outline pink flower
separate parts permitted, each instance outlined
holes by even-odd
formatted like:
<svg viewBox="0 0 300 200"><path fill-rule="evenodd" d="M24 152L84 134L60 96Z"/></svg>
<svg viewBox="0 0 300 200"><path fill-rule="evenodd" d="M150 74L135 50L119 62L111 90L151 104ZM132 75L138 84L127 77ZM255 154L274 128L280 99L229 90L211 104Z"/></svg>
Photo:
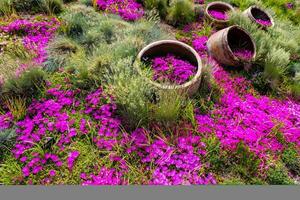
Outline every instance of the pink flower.
<svg viewBox="0 0 300 200"><path fill-rule="evenodd" d="M154 72L153 79L153 80L161 82L167 82L171 83L182 84L188 81L193 77L197 70L197 67L192 65L187 61L180 59L174 56L175 55L168 54L167 56L159 57L154 58L152 62L152 68Z"/></svg>
<svg viewBox="0 0 300 200"><path fill-rule="evenodd" d="M133 21L140 19L144 14L144 11L141 5L139 4L134 0L97 0L97 4L99 9L110 12L115 14L119 14L124 20Z"/></svg>
<svg viewBox="0 0 300 200"><path fill-rule="evenodd" d="M78 151L74 151L70 152L68 157L67 160L67 165L70 170L72 170L74 163L74 162L80 154L80 152Z"/></svg>
<svg viewBox="0 0 300 200"><path fill-rule="evenodd" d="M226 12L225 11L217 10L209 10L208 13L214 18L220 20L227 20L229 18Z"/></svg>
<svg viewBox="0 0 300 200"><path fill-rule="evenodd" d="M30 171L28 167L26 167L22 168L22 170L23 176L28 177L30 175Z"/></svg>
<svg viewBox="0 0 300 200"><path fill-rule="evenodd" d="M56 175L56 171L54 170L50 170L49 173L50 176L53 177Z"/></svg>

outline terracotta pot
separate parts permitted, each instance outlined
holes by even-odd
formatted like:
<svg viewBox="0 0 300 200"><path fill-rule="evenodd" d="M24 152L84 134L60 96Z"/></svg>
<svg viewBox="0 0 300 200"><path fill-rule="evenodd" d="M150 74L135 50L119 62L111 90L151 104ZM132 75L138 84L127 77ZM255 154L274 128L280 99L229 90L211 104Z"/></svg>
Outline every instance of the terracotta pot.
<svg viewBox="0 0 300 200"><path fill-rule="evenodd" d="M212 57L220 63L224 65L233 66L239 66L245 64L245 60L243 60L237 57L233 53L235 49L244 49L248 50L252 52L252 60L255 58L256 54L256 46L254 41L249 33L242 28L236 25L235 25L219 31L215 33L211 36L207 42L207 45L209 53ZM240 46L240 44L243 44L243 47Z"/></svg>
<svg viewBox="0 0 300 200"><path fill-rule="evenodd" d="M263 29L269 28L274 26L274 21L271 15L266 11L257 6L251 6L246 10L242 13L246 16L253 22L260 26L260 27L265 28ZM271 22L272 25L270 26L266 26L261 24L257 22L257 19L267 20Z"/></svg>
<svg viewBox="0 0 300 200"><path fill-rule="evenodd" d="M176 85L162 84L154 81L147 78L146 80L150 82L156 88L160 90L175 90L179 93L186 94L190 96L197 92L200 85L202 68L202 62L200 57L196 51L193 48L186 44L175 40L162 40L150 44L140 51L138 55L137 60L143 62L150 62L153 58L161 56L165 56L168 54L172 54L180 58L188 61L192 64L197 67L197 72L191 80L180 85ZM141 76L142 72L139 66L135 62L135 68L136 66Z"/></svg>
<svg viewBox="0 0 300 200"><path fill-rule="evenodd" d="M229 21L229 19L225 20L222 20L216 19L209 14L210 9L211 10L214 10L228 12L233 12L234 10L234 8L229 4L224 2L218 1L214 2L212 2L207 5L205 10L205 14L206 18L213 22L216 27L218 28L222 28L227 26Z"/></svg>

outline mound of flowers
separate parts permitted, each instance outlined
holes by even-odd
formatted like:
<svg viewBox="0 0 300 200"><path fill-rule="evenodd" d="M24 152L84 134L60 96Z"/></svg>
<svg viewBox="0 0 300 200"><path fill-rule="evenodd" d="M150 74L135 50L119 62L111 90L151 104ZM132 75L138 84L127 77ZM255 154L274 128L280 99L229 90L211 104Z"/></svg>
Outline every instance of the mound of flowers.
<svg viewBox="0 0 300 200"><path fill-rule="evenodd" d="M220 141L223 148L233 152L236 150L238 143L243 142L260 160L261 168L267 168L267 161L271 158L276 158L284 148L287 143L293 143L300 148L300 105L292 100L274 100L266 96L260 96L254 93L249 82L242 77L232 77L215 62L214 76L217 82L222 88L224 93L215 109L206 115L202 115L196 112L196 120L198 124L198 132L205 134L209 134L214 133Z"/></svg>
<svg viewBox="0 0 300 200"><path fill-rule="evenodd" d="M34 63L40 64L44 62L47 56L46 49L48 42L53 38L55 33L57 29L60 25L60 22L56 18L42 17L33 17L29 19L18 19L6 25L0 27L0 31L10 35L15 35L20 38L22 38L23 45L27 50L35 55L33 59ZM28 68L26 64L21 64L17 70L15 75L18 75Z"/></svg>
<svg viewBox="0 0 300 200"><path fill-rule="evenodd" d="M253 52L250 51L246 49L237 49L233 51L233 54L237 57L243 60L251 60L253 56Z"/></svg>
<svg viewBox="0 0 300 200"><path fill-rule="evenodd" d="M195 35L194 38L193 42L192 40L192 45L199 55L202 57L206 55L208 49L207 48L206 44L208 40L208 37L206 36L201 36Z"/></svg>
<svg viewBox="0 0 300 200"><path fill-rule="evenodd" d="M272 26L272 22L269 20L260 19L256 19L256 22L261 25L264 26Z"/></svg>
<svg viewBox="0 0 300 200"><path fill-rule="evenodd" d="M225 12L227 11L217 10L209 9L211 10L208 10L209 15L215 19L220 20L227 20L229 17L227 13Z"/></svg>
<svg viewBox="0 0 300 200"><path fill-rule="evenodd" d="M121 150L123 155L132 155L134 159L148 174L148 180L144 184L164 185L201 184L215 184L216 180L212 174L202 174L203 167L200 156L205 154L205 144L200 140L201 136L196 136L190 131L184 131L176 137L155 138L151 136L159 131L150 131L140 128L130 133L122 132L120 128L121 122L115 113L117 108L112 97L105 94L101 88L88 94L84 101L80 101L80 90L65 90L58 86L47 90L45 98L33 102L28 109L27 115L24 120L17 122L17 137L15 146L12 152L22 167L22 175L15 183L40 184L56 184L60 176L66 176L66 170L72 177L74 169L79 170L76 166L81 164L77 159L84 159L84 153L74 147L79 143L88 141L90 137L92 142L99 151L99 157L107 155L111 163L117 163L115 167L107 167L87 166L80 168L81 172L76 172L76 179L81 180L82 185L115 185L128 184L125 178L129 170L130 161L125 159L117 152ZM12 115L8 113L0 116L1 131L12 126ZM93 163L99 163L95 159Z"/></svg>
<svg viewBox="0 0 300 200"><path fill-rule="evenodd" d="M203 168L200 157L206 154L205 148L205 144L201 141L201 137L194 135L191 131L187 131L178 127L177 126L178 136L171 140L171 137L161 138L155 139L151 141L149 138L153 132L140 128L131 133L131 142L132 146L127 149L126 152L137 154L141 159L141 163L148 163L148 166L146 170L150 170L154 172L149 184L160 185L179 185L186 184L184 185L199 184L216 184L216 180L212 174L206 174L200 173Z"/></svg>
<svg viewBox="0 0 300 200"><path fill-rule="evenodd" d="M120 15L124 20L130 21L134 21L139 19L144 15L144 11L141 5L134 0L97 0L97 4L99 9L111 13Z"/></svg>
<svg viewBox="0 0 300 200"><path fill-rule="evenodd" d="M166 82L178 84L182 84L186 82L192 78L195 74L197 70L197 67L191 64L187 61L181 59L171 54L166 55L168 56L157 57L152 60L152 66L151 66L154 72L153 79L154 80L160 82Z"/></svg>
<svg viewBox="0 0 300 200"><path fill-rule="evenodd" d="M98 133L92 139L99 148L105 148L110 149L115 145L119 126L119 120L113 117L113 113L115 109L115 104L100 89L90 94L86 98L85 103L81 103L75 96L81 91L61 90L58 87L47 90L47 98L39 101L34 101L28 109L27 115L25 119L17 123L17 136L15 148L12 151L16 159L23 163L22 171L24 180L28 180L29 177L36 176L43 171L48 171L48 175L37 184L43 184L50 183L60 169L65 168L72 171L75 162L80 155L79 151L70 148L76 139L78 139L88 133L88 125L93 125ZM11 114L7 114L1 117L1 128L9 128L8 122ZM81 114L82 118L78 121L75 116ZM37 147L40 147L42 151L39 151Z"/></svg>

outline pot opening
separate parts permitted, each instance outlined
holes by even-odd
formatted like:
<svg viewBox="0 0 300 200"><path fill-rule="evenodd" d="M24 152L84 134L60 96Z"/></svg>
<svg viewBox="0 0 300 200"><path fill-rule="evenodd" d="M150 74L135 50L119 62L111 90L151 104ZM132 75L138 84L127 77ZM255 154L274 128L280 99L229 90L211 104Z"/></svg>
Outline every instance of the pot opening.
<svg viewBox="0 0 300 200"><path fill-rule="evenodd" d="M271 26L272 24L272 22L270 18L266 12L258 8L254 7L251 9L251 13L254 18L255 18L256 22L264 26Z"/></svg>
<svg viewBox="0 0 300 200"><path fill-rule="evenodd" d="M212 17L218 20L228 20L229 17L228 12L232 10L232 8L225 4L213 4L208 7L208 14Z"/></svg>
<svg viewBox="0 0 300 200"><path fill-rule="evenodd" d="M232 52L235 56L241 60L247 61L252 59L254 55L255 51L255 47L251 38L248 33L247 33L243 30L237 27L232 27L228 32L228 44Z"/></svg>
<svg viewBox="0 0 300 200"><path fill-rule="evenodd" d="M183 46L179 44L171 43L162 43L151 47L144 51L144 52L141 56L141 61L145 63L149 63L152 60L157 57L162 57L172 54L178 58L185 60L196 66L200 65L199 64L197 59L193 53L190 50Z"/></svg>
<svg viewBox="0 0 300 200"><path fill-rule="evenodd" d="M181 85L187 82L193 78L197 72L199 64L197 58L192 51L183 45L174 43L170 43L166 42L167 43L159 43L153 46L146 47L146 49L141 56L141 61L145 63L146 67L150 67L153 72L153 81L165 84L172 85L174 84Z"/></svg>

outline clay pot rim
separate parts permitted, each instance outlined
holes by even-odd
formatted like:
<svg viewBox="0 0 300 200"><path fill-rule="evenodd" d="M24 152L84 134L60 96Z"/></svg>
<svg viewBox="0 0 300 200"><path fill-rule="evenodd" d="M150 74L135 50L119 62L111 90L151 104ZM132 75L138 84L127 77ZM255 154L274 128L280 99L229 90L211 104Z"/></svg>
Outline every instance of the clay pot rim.
<svg viewBox="0 0 300 200"><path fill-rule="evenodd" d="M248 8L251 14L251 18L252 16L255 21L255 22L255 23L259 25L260 26L267 28L274 27L275 24L274 21L273 17L269 14L269 12L262 8L256 5L253 5ZM256 21L257 19L253 16L252 11L252 9L257 9L262 12L266 14L270 21L272 25L270 26L266 26L261 24L257 22Z"/></svg>
<svg viewBox="0 0 300 200"><path fill-rule="evenodd" d="M196 83L201 77L202 69L202 61L198 53L190 46L182 42L175 40L160 40L149 44L140 51L137 57L138 62L142 62L142 57L145 53L147 51L153 47L164 44L173 44L178 45L185 48L192 53L195 57L197 61L197 71L195 75L194 75L192 79L182 84L166 84L157 82L152 80L148 78L146 78L150 83L160 89L167 90L171 90L184 89L189 87ZM140 75L143 76L142 72L140 68L140 67L135 65Z"/></svg>
<svg viewBox="0 0 300 200"><path fill-rule="evenodd" d="M208 4L207 5L205 10L205 14L211 18L213 20L217 22L227 22L231 19L229 18L226 20L220 20L215 18L208 13L210 12L208 12L210 7L216 5L221 5L226 6L232 11L234 11L234 9L232 5L228 3L220 1L216 1L212 2Z"/></svg>

